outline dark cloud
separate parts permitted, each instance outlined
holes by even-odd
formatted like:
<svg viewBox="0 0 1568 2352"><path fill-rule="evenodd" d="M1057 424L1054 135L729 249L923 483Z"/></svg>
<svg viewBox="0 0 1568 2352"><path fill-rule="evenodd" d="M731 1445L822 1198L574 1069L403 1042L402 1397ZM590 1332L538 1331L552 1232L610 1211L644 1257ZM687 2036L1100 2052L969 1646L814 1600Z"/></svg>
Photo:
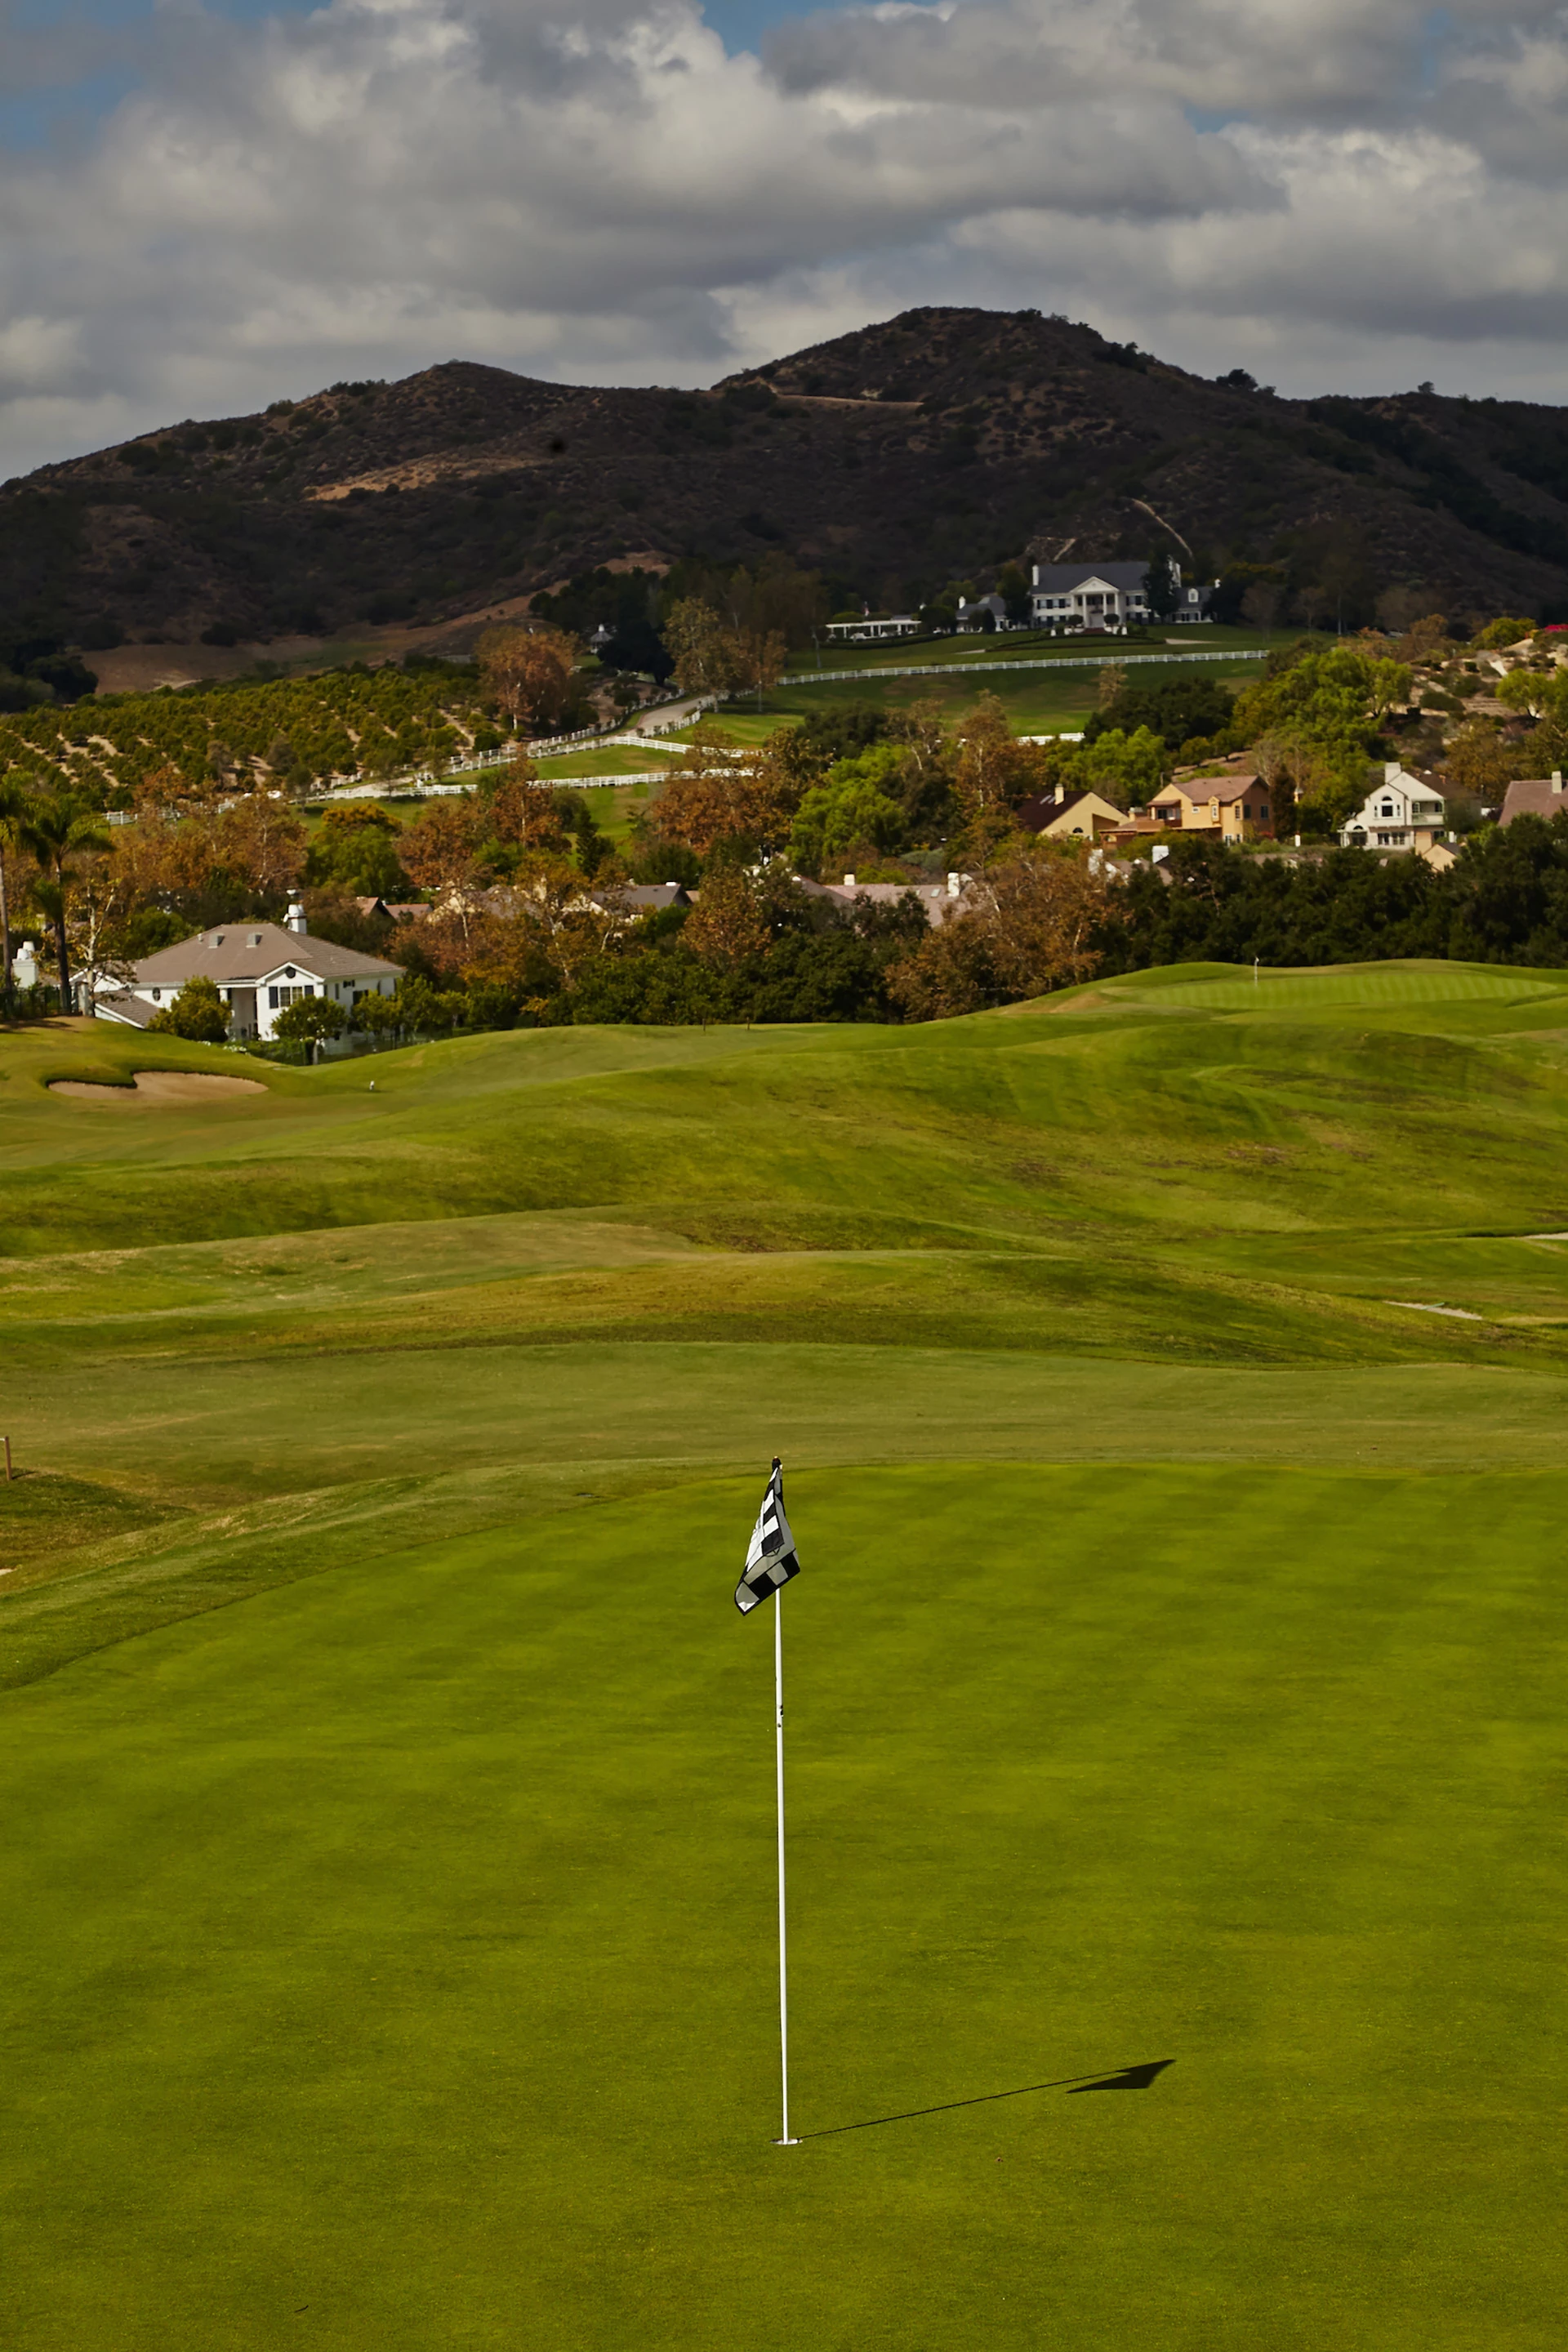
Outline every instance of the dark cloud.
<svg viewBox="0 0 1568 2352"><path fill-rule="evenodd" d="M850 9L780 26L762 61L727 53L689 0L333 0L312 14L240 25L195 10L160 13L139 36L139 86L74 152L37 146L0 161L0 411L6 472L170 418L244 409L343 374L393 373L461 353L541 373L613 381L692 381L917 300L985 300L1068 309L1202 367L1259 360L1273 381L1453 379L1467 352L1496 390L1546 380L1568 295L1559 225L1568 31L1563 10L1459 3L1438 17L1403 0L1007 0Z"/></svg>

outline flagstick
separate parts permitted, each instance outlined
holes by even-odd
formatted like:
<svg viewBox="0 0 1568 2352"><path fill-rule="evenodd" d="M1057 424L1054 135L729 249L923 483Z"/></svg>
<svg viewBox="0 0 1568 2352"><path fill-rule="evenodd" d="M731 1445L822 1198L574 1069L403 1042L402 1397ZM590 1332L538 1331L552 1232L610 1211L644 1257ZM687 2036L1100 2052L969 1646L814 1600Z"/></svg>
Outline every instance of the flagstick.
<svg viewBox="0 0 1568 2352"><path fill-rule="evenodd" d="M782 1586L775 1591L775 1707L779 1903L779 1968L782 2105L782 2135L778 2146L799 2145L789 2131L785 1897L784 1716L782 1650Z"/></svg>

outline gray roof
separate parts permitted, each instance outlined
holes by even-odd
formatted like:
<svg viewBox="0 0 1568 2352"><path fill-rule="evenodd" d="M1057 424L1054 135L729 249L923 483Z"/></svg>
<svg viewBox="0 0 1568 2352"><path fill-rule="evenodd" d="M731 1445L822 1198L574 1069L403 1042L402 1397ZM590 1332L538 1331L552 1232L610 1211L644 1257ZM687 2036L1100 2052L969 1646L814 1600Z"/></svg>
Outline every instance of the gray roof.
<svg viewBox="0 0 1568 2352"><path fill-rule="evenodd" d="M1500 823L1505 826L1520 814L1531 814L1550 819L1568 812L1568 793L1550 778L1515 780L1507 786Z"/></svg>
<svg viewBox="0 0 1568 2352"><path fill-rule="evenodd" d="M110 993L94 998L95 1016L145 1030L158 1009L128 992Z"/></svg>
<svg viewBox="0 0 1568 2352"><path fill-rule="evenodd" d="M1107 585L1123 591L1142 591L1145 586L1149 567L1146 562L1120 561L1106 562L1043 563L1035 567L1035 588L1042 593L1068 593L1095 578Z"/></svg>
<svg viewBox="0 0 1568 2352"><path fill-rule="evenodd" d="M316 979L345 979L401 974L402 966L277 924L247 920L215 926L136 963L134 985L180 985L198 975L221 984L249 984L289 964Z"/></svg>

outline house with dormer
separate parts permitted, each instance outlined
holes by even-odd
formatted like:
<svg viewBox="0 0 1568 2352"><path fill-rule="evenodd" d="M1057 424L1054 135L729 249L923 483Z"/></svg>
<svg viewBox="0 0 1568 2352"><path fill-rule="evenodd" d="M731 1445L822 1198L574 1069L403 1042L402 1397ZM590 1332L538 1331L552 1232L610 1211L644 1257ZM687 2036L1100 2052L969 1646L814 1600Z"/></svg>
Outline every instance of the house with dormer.
<svg viewBox="0 0 1568 2352"><path fill-rule="evenodd" d="M198 976L212 980L229 1013L231 1036L237 1041L270 1038L279 1012L306 997L321 996L339 1005L346 1014L367 994L393 994L403 973L401 965L309 935L303 907L294 904L283 925L248 920L216 925L136 963L129 983L106 977L100 983L93 1008L98 1017L143 1029L161 1008L173 1003L186 982Z"/></svg>
<svg viewBox="0 0 1568 2352"><path fill-rule="evenodd" d="M1385 763L1383 782L1347 821L1339 834L1342 845L1424 852L1441 839L1446 829L1446 803L1435 786L1405 771L1398 761Z"/></svg>

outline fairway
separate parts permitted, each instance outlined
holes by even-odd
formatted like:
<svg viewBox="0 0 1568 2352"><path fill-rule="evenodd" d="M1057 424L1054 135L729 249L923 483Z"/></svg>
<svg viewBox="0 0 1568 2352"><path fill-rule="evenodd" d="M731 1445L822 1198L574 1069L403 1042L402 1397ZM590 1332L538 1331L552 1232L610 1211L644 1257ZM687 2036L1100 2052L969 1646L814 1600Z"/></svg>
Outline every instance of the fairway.
<svg viewBox="0 0 1568 2352"><path fill-rule="evenodd" d="M79 1022L0 1031L0 1311L18 1482L0 1488L0 1798L7 1811L4 2334L7 2352L1554 2352L1568 2318L1558 2053L1567 2026L1563 1523L1568 1496L1568 973L1424 963L1271 974L1177 966L926 1029L552 1030L475 1036L307 1072ZM771 1454L782 1453L804 1572L787 1591L794 2149L777 2133L771 1634L730 1599ZM258 1095L62 1096L147 1069L256 1078Z"/></svg>

